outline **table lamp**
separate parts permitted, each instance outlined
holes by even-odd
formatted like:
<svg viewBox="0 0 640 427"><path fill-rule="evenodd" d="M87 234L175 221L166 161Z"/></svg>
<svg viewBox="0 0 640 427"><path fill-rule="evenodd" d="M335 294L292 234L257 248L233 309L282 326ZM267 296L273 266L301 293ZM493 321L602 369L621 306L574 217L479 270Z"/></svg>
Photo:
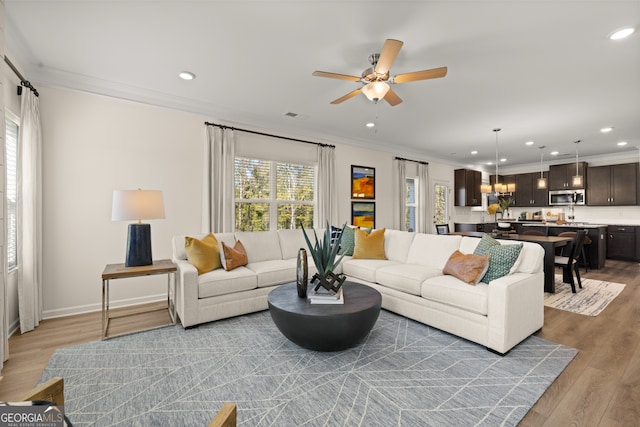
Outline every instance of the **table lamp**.
<svg viewBox="0 0 640 427"><path fill-rule="evenodd" d="M158 219L164 219L165 215L162 192L158 190L139 190L114 190L113 194L112 215L112 221L118 221L137 220L138 222L133 224L129 224L125 265L127 267L151 265L153 263L152 258L151 237L150 224L143 224L141 220Z"/></svg>

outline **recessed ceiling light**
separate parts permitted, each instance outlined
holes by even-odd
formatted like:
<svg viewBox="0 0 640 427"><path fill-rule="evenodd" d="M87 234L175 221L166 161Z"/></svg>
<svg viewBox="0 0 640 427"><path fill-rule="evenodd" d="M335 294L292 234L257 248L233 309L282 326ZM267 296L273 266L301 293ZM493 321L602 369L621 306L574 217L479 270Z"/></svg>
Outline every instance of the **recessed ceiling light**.
<svg viewBox="0 0 640 427"><path fill-rule="evenodd" d="M485 164L487 165L493 165L493 162L490 161Z"/></svg>
<svg viewBox="0 0 640 427"><path fill-rule="evenodd" d="M625 141L621 141L616 144L619 146L623 146L627 145L627 142Z"/></svg>
<svg viewBox="0 0 640 427"><path fill-rule="evenodd" d="M501 162L505 162L508 160L505 158L501 158L500 160Z"/></svg>
<svg viewBox="0 0 640 427"><path fill-rule="evenodd" d="M478 151L476 150L474 150L470 152L472 153L470 154L474 155L478 154Z"/></svg>
<svg viewBox="0 0 640 427"><path fill-rule="evenodd" d="M612 40L620 40L625 38L629 36L635 32L635 28L631 27L627 27L627 28L620 29L615 31L608 36Z"/></svg>
<svg viewBox="0 0 640 427"><path fill-rule="evenodd" d="M554 156L559 154L559 152L557 151L553 151L549 154Z"/></svg>
<svg viewBox="0 0 640 427"><path fill-rule="evenodd" d="M613 129L613 127L607 126L608 127L604 127L600 129L600 132L605 133L611 132Z"/></svg>
<svg viewBox="0 0 640 427"><path fill-rule="evenodd" d="M371 128L375 127L375 123L371 122L367 122L369 123L366 123L366 127Z"/></svg>
<svg viewBox="0 0 640 427"><path fill-rule="evenodd" d="M191 80L195 79L196 75L192 73L187 71L183 71L179 73L179 77L183 79L184 80Z"/></svg>
<svg viewBox="0 0 640 427"><path fill-rule="evenodd" d="M526 144L524 145L530 146L534 144L536 142L532 141L528 141L524 143Z"/></svg>

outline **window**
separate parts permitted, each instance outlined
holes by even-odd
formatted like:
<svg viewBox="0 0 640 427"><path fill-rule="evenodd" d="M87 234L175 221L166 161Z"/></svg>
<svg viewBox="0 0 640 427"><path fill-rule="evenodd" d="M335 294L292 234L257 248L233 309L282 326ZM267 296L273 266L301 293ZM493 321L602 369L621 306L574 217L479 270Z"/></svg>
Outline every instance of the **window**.
<svg viewBox="0 0 640 427"><path fill-rule="evenodd" d="M417 186L417 178L406 178L406 190L405 213L405 230L412 232L416 230L416 212L417 206L416 202Z"/></svg>
<svg viewBox="0 0 640 427"><path fill-rule="evenodd" d="M6 203L7 209L6 213L7 217L7 268L10 270L16 268L18 264L17 249L17 197L18 193L17 182L18 146L18 133L19 127L17 122L9 118L6 118Z"/></svg>
<svg viewBox="0 0 640 427"><path fill-rule="evenodd" d="M435 224L444 224L448 223L448 208L447 210L448 202L448 185L439 183L436 183L434 187L434 218Z"/></svg>
<svg viewBox="0 0 640 427"><path fill-rule="evenodd" d="M236 157L235 162L235 228L239 231L258 231L299 228L301 223L306 228L313 228L315 201L315 166Z"/></svg>

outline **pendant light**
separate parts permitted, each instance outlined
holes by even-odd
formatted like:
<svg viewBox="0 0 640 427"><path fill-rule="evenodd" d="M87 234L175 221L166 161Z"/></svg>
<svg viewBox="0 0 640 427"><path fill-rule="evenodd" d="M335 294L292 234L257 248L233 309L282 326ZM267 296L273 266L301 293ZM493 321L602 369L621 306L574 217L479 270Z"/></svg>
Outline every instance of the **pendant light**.
<svg viewBox="0 0 640 427"><path fill-rule="evenodd" d="M495 180L493 190L496 196L511 195L515 190L515 185L514 183L506 185L499 183L499 166L498 143L498 134L501 130L500 128L496 128L492 130L496 134L495 144L496 148L495 149L496 160L495 161ZM481 192L491 192L491 187L487 185L481 185Z"/></svg>
<svg viewBox="0 0 640 427"><path fill-rule="evenodd" d="M543 150L545 147L544 145L539 147L540 151L540 159L541 157L540 164L540 177L537 181L537 189L546 189L547 187L547 180L548 179L544 178L543 171Z"/></svg>
<svg viewBox="0 0 640 427"><path fill-rule="evenodd" d="M579 175L579 171L578 152L578 145L581 141L582 140L578 140L573 143L576 144L576 174L572 179L572 186L575 187L583 187L583 176Z"/></svg>

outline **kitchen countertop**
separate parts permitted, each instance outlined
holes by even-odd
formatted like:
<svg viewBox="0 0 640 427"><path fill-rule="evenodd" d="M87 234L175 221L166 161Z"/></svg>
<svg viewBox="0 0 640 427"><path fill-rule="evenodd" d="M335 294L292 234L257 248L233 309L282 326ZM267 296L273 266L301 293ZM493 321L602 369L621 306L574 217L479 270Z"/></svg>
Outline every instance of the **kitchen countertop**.
<svg viewBox="0 0 640 427"><path fill-rule="evenodd" d="M571 223L559 224L552 222L547 222L545 223L523 223L522 225L526 227L558 227L575 228L579 227L580 228L594 228L607 227L607 225L601 224L582 223L578 222Z"/></svg>

